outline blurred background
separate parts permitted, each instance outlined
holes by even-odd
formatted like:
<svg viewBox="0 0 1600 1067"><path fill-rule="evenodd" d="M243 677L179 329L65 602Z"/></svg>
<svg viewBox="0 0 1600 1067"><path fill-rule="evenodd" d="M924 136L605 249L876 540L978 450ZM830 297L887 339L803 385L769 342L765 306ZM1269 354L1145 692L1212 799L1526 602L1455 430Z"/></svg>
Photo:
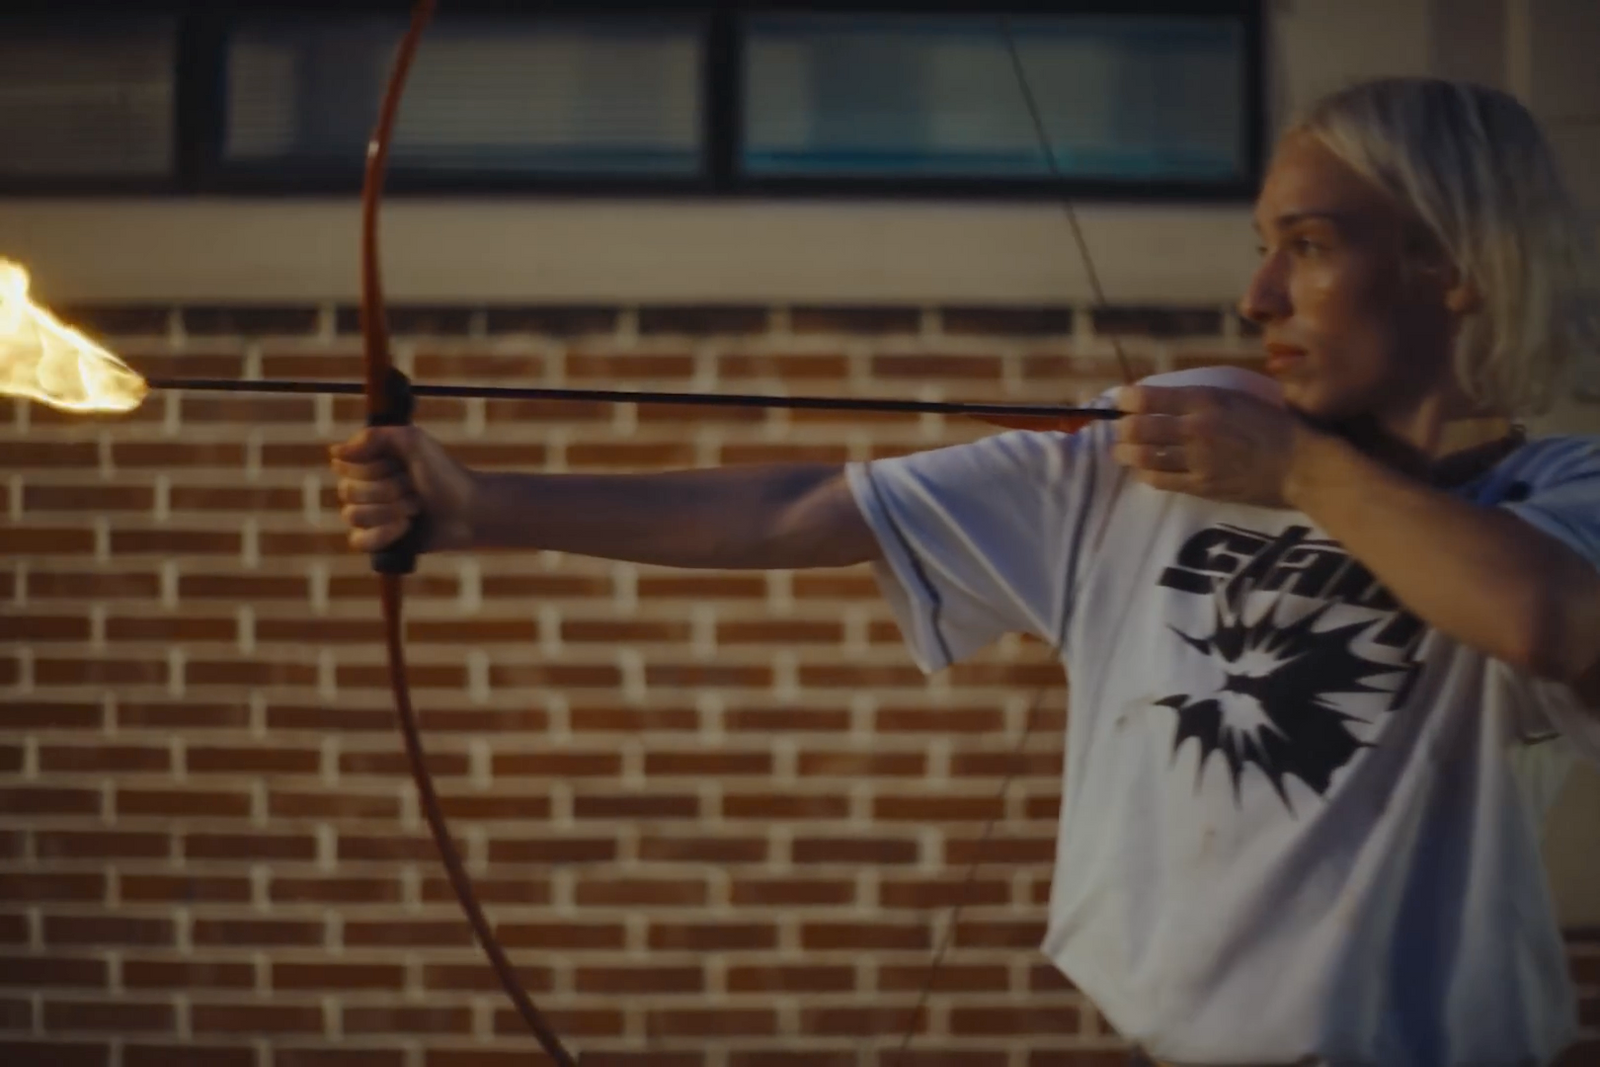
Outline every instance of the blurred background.
<svg viewBox="0 0 1600 1067"><path fill-rule="evenodd" d="M383 210L383 246L397 361L420 381L1058 401L1084 401L1119 381L1114 336L1140 373L1257 359L1250 329L1233 311L1255 259L1248 204L1276 129L1321 93L1370 75L1438 73L1510 89L1546 124L1575 190L1600 225L1600 6L1589 0L1306 0L1011 4L1010 25L1062 177L1049 173L992 6L973 4L442 3L406 92ZM1123 1041L1038 955L1059 797L1063 680L1038 645L1014 640L931 680L915 671L864 569L768 575L681 572L530 553L426 560L408 586L411 680L448 811L497 925L540 1004L575 1047L673 1064L888 1064L909 1027L926 1064L1120 1065ZM499 1067L535 1054L471 944L425 835L395 739L371 574L344 546L323 448L360 425L361 405L340 399L159 393L129 416L71 417L19 401L0 404L0 464L9 488L0 560L0 1063L273 1067ZM7 3L0 24L0 253L32 271L35 295L149 375L359 379L357 202L367 138L407 15L404 3L56 3ZM506 469L621 470L790 459L854 460L971 439L986 428L949 419L460 401L424 401L417 420L471 465ZM1570 1064L1600 1062L1600 773L1579 767L1555 807L1545 849L1588 1029ZM1591 366L1537 430L1600 432L1600 378ZM925 1013L911 1013L957 902L968 901ZM1075 204L1108 303L1098 306L1061 205ZM1013 746L1027 732L1020 774L1001 797Z"/></svg>

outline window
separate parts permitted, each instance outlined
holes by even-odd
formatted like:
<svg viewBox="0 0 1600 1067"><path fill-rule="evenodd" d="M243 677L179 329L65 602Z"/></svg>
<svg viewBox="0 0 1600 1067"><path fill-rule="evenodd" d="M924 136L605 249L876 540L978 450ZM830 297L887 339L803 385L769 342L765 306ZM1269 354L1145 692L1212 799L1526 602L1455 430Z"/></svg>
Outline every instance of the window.
<svg viewBox="0 0 1600 1067"><path fill-rule="evenodd" d="M648 17L608 21L564 18L441 16L431 25L414 62L394 135L391 166L413 176L457 173L501 176L632 174L683 176L698 173L704 152L700 95L703 33L696 19ZM326 167L333 175L358 173L406 20L317 16L251 18L232 29L226 47L227 103L221 161L224 167L270 173L288 165Z"/></svg>
<svg viewBox="0 0 1600 1067"><path fill-rule="evenodd" d="M1035 17L1008 21L986 16L773 15L749 20L744 65L747 113L741 165L757 175L873 175L903 177L1041 177L1049 174L1049 161L1033 123L1007 41L1007 27L1040 112L1050 152L1065 175L1112 180L1238 180L1249 173L1243 31L1226 18L1141 16Z"/></svg>
<svg viewBox="0 0 1600 1067"><path fill-rule="evenodd" d="M843 2L674 4L667 0L555 0L538 6L490 0L448 0L427 30L411 73L395 133L387 189L415 193L517 192L1001 196L1072 193L1168 197L1248 196L1257 176L1262 129L1259 10L1253 0L1016 1L1009 16L972 2L937 4L886 0L875 14ZM172 2L167 14L130 15L119 5L58 0L27 19L0 13L0 53L9 76L0 91L0 129L12 150L0 160L0 192L155 189L177 193L286 192L349 194L360 188L365 150L407 19L400 4L244 0L226 5ZM1041 144L1028 104L1032 94L1047 144Z"/></svg>
<svg viewBox="0 0 1600 1067"><path fill-rule="evenodd" d="M0 153L0 181L53 180L63 185L134 184L167 178L172 174L175 144L176 58L177 23L174 18L115 14L84 23L70 23L57 19L7 17L0 24L0 137L7 149Z"/></svg>

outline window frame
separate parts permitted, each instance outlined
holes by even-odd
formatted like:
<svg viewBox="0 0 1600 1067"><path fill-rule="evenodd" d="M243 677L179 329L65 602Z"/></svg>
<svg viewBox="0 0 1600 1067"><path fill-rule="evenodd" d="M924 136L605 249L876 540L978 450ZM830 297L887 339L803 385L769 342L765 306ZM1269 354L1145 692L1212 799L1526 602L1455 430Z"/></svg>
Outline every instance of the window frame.
<svg viewBox="0 0 1600 1067"><path fill-rule="evenodd" d="M384 192L395 197L479 196L856 200L938 199L980 201L1074 198L1134 202L1243 202L1253 197L1263 168L1267 114L1264 83L1264 16L1258 0L1009 0L1003 13L980 0L878 0L870 4L840 0L710 0L698 3L663 0L541 0L539 14L627 17L631 14L684 15L706 19L700 88L705 169L695 176L578 174L428 174L411 172L391 161ZM738 168L744 94L741 16L784 13L1026 16L1088 14L1128 16L1219 15L1237 19L1243 35L1244 174L1209 181L977 176L782 176L741 174ZM0 196L295 197L348 197L360 192L360 168L310 168L298 163L240 165L224 159L228 33L238 18L275 12L407 16L410 4L396 0L159 0L141 8L147 14L177 16L173 171L169 177L0 178ZM55 15L126 7L115 0L13 0L8 12ZM504 15L529 12L530 0L442 0L438 12Z"/></svg>

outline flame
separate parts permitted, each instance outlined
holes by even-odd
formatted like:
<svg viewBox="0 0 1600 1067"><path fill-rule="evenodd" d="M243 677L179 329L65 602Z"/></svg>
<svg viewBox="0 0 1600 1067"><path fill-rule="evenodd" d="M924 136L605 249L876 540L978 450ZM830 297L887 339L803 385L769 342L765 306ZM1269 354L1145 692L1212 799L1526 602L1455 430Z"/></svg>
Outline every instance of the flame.
<svg viewBox="0 0 1600 1067"><path fill-rule="evenodd" d="M0 258L0 395L22 396L68 412L124 412L137 408L149 391L143 378L116 356L28 299L29 275L19 264Z"/></svg>

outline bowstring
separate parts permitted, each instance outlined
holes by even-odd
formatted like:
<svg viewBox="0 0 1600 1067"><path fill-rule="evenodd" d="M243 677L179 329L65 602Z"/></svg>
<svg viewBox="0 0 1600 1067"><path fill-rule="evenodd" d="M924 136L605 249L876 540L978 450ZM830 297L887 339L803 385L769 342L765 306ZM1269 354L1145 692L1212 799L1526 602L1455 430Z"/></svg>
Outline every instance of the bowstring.
<svg viewBox="0 0 1600 1067"><path fill-rule="evenodd" d="M987 860L988 845L1004 809L1005 800L1023 764L1023 756L1050 685L1043 685L1036 691L1030 703L1022 730L1011 748L1007 769L997 793L997 806L974 847L974 857L964 877L963 886L939 942L893 1061L897 1067L909 1050L934 989L945 957L954 941L963 909L970 901L978 873ZM1065 187L1066 181L1044 123L1041 112L1007 16L997 16L1001 35L1040 149L1052 178ZM1110 307L1072 199L1066 196L1061 202L1088 279L1095 311ZM1118 334L1109 334L1113 352L1125 383L1131 385L1136 380ZM1060 650L1050 647L1052 661L1058 659Z"/></svg>

